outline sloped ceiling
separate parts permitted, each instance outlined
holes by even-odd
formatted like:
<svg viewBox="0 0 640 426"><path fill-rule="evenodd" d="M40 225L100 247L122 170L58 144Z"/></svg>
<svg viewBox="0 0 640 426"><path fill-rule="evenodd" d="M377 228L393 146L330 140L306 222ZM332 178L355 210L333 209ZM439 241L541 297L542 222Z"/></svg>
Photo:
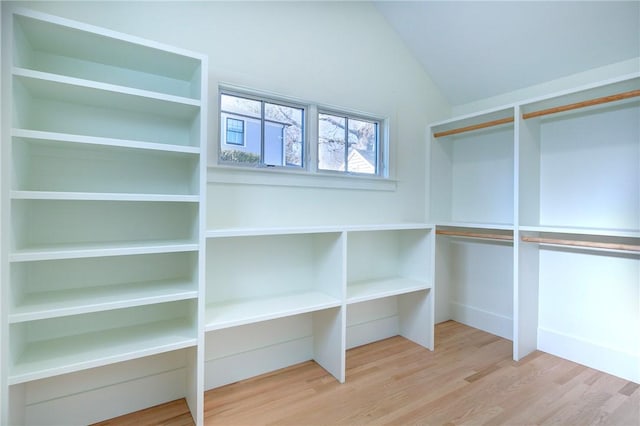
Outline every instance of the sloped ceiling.
<svg viewBox="0 0 640 426"><path fill-rule="evenodd" d="M413 52L452 105L459 105L494 96L587 70L634 58L640 56L640 1L375 1L376 7Z"/></svg>

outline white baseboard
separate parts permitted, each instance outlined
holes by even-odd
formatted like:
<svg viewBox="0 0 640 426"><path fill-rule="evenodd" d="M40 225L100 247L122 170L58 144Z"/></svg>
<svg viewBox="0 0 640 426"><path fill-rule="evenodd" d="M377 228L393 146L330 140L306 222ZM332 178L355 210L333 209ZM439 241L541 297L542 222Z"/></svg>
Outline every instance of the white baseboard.
<svg viewBox="0 0 640 426"><path fill-rule="evenodd" d="M583 365L635 382L640 384L640 354L634 354L621 351L556 331L542 328L538 328L538 349L553 355L558 356Z"/></svg>
<svg viewBox="0 0 640 426"><path fill-rule="evenodd" d="M222 386L252 377L313 359L313 340L310 336L255 349L205 361L205 389L207 390Z"/></svg>
<svg viewBox="0 0 640 426"><path fill-rule="evenodd" d="M391 337L395 336L399 334L399 324L397 315L390 317L372 320L367 322L351 325L347 327L346 336L346 348L349 349Z"/></svg>
<svg viewBox="0 0 640 426"><path fill-rule="evenodd" d="M453 320L461 323L496 335L513 341L513 321L511 318L498 314L486 311L466 305L455 302L450 302L451 316Z"/></svg>
<svg viewBox="0 0 640 426"><path fill-rule="evenodd" d="M185 368L178 369L100 388L28 405L25 408L25 424L33 425L46 424L75 425L89 424L108 419L163 403L175 400L185 396Z"/></svg>

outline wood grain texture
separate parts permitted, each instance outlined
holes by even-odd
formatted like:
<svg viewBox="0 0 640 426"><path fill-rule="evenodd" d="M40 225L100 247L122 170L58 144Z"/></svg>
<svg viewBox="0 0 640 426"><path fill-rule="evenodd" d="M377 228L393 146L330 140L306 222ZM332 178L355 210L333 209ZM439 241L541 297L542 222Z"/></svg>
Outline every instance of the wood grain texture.
<svg viewBox="0 0 640 426"><path fill-rule="evenodd" d="M467 132L496 126L509 123L514 122L514 117L507 117L501 119L493 120L473 125L448 130L434 133L433 136L436 138L458 134Z"/></svg>
<svg viewBox="0 0 640 426"><path fill-rule="evenodd" d="M473 238L477 238L499 240L512 241L513 237L512 235L492 233L476 232L463 231L443 230L436 230L436 234L440 235L451 236L455 236Z"/></svg>
<svg viewBox="0 0 640 426"><path fill-rule="evenodd" d="M512 346L510 341L452 321L436 325L436 350L431 352L401 337L395 337L349 350L347 354L347 381L342 385L315 363L311 361L212 390L205 393L205 425L403 425L407 424L438 425L480 424L493 425L639 425L640 421L640 385L537 351L518 362L511 360ZM156 424L182 426L188 413L184 400L146 410L106 422L101 425Z"/></svg>
<svg viewBox="0 0 640 426"><path fill-rule="evenodd" d="M615 243L592 241L575 240L551 238L537 237L523 236L521 239L526 242L531 242L543 244L560 245L565 246L580 247L627 251L634 252L640 252L640 245L620 243Z"/></svg>
<svg viewBox="0 0 640 426"><path fill-rule="evenodd" d="M522 114L523 119L528 119L561 112L587 107L607 103L613 102L640 96L640 90L634 90L611 95L592 99L556 107L549 108Z"/></svg>

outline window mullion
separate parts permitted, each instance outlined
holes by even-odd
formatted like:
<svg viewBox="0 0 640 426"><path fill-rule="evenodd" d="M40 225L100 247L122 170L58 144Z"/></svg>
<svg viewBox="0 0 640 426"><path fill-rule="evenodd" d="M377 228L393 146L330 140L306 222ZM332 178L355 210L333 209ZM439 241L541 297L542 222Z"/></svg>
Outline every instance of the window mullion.
<svg viewBox="0 0 640 426"><path fill-rule="evenodd" d="M261 100L261 136L260 159L260 164L265 165L265 102Z"/></svg>
<svg viewBox="0 0 640 426"><path fill-rule="evenodd" d="M349 118L345 117L344 139L345 143L344 164L344 173L348 173L348 168L349 146L348 135L349 122Z"/></svg>

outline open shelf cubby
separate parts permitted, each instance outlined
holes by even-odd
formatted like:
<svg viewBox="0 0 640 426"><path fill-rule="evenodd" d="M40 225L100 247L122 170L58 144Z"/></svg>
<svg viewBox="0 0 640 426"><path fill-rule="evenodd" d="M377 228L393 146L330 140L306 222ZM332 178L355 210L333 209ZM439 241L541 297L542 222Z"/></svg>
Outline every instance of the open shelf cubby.
<svg viewBox="0 0 640 426"><path fill-rule="evenodd" d="M168 202L90 201L40 200L13 200L12 207L13 237L13 254L18 255L36 252L41 253L105 248L134 247L142 245L191 244L197 243L198 224L197 219L198 209L197 204Z"/></svg>
<svg viewBox="0 0 640 426"><path fill-rule="evenodd" d="M570 95L547 99L522 106L521 135L520 167L521 171L520 206L520 222L522 226L550 228L580 228L585 233L593 232L599 234L614 234L640 232L640 133L640 96L540 116L528 117L534 112L607 94L623 93L627 90L640 87L640 79L636 78L581 91Z"/></svg>
<svg viewBox="0 0 640 426"><path fill-rule="evenodd" d="M9 323L15 323L142 305L197 298L197 255L193 252L179 252L154 254L22 262L14 265L12 272L11 301L9 305Z"/></svg>
<svg viewBox="0 0 640 426"><path fill-rule="evenodd" d="M14 73L13 89L14 109L13 127L20 129L97 137L110 138L175 145L199 146L200 106L192 102L186 103L109 90L98 86L86 84L82 85L62 79L54 79L30 73Z"/></svg>
<svg viewBox="0 0 640 426"><path fill-rule="evenodd" d="M190 199L179 196L191 195L191 201L198 201L199 158L197 153L186 153L81 143L63 138L13 137L13 161L16 166L16 172L13 182L13 191L19 191L22 196L56 196L63 197L65 193L85 193L87 198L92 193L109 194L107 193L177 196L177 200Z"/></svg>
<svg viewBox="0 0 640 426"><path fill-rule="evenodd" d="M354 303L408 293L432 288L430 265L431 246L429 238L432 229L412 229L406 230L353 231L347 233L347 303Z"/></svg>
<svg viewBox="0 0 640 426"><path fill-rule="evenodd" d="M339 306L342 299L342 287L341 264L343 255L341 233L321 233L209 238L207 242L207 268L212 272L207 278L207 301L206 330L212 330L240 325ZM248 259L251 267L246 267Z"/></svg>
<svg viewBox="0 0 640 426"><path fill-rule="evenodd" d="M484 224L491 226L513 226L514 180L514 108L508 108L436 124L431 127L430 152L431 181L430 192L430 220L435 223ZM492 125L484 127L487 123Z"/></svg>
<svg viewBox="0 0 640 426"><path fill-rule="evenodd" d="M196 329L195 303L190 300L121 309L12 324L9 331L11 337L9 383L16 384L151 355L196 345L197 340Z"/></svg>
<svg viewBox="0 0 640 426"><path fill-rule="evenodd" d="M172 49L148 47L142 50L136 43L116 37L111 31L100 29L86 25L80 26L64 19L56 19L44 18L36 13L29 16L17 16L14 22L14 49L20 54L16 54L16 65L31 70L90 80L160 93L169 95L200 99L201 61L181 54L180 49Z"/></svg>

